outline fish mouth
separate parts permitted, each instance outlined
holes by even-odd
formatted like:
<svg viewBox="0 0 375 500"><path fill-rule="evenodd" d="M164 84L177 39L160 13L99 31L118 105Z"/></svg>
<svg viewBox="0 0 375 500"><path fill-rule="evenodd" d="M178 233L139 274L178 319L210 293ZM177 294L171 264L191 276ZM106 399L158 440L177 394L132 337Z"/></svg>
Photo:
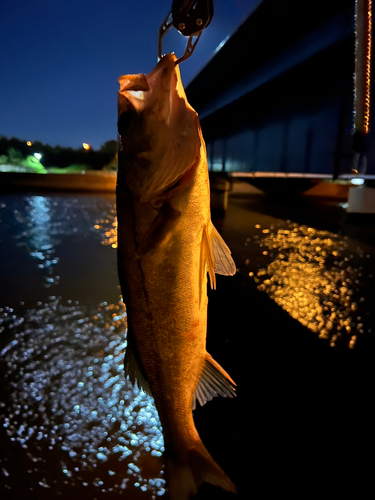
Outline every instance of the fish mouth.
<svg viewBox="0 0 375 500"><path fill-rule="evenodd" d="M118 130L121 142L120 147L121 157L126 159L128 185L141 201L147 202L173 186L199 159L201 142L198 115L188 103L181 79L179 67L175 65L177 58L174 54L166 54L149 74L128 75L120 77Z"/></svg>
<svg viewBox="0 0 375 500"><path fill-rule="evenodd" d="M170 112L171 105L173 105L173 90L177 89L178 94L186 100L186 96L183 87L177 84L181 80L178 66L174 66L178 58L173 54L166 54L158 63L154 69L147 75L142 74L121 76L119 79L120 86L119 95L124 98L121 110L121 99L120 102L119 117L124 112L134 114L134 112L141 113L148 108L152 110L158 117L162 121L166 121Z"/></svg>

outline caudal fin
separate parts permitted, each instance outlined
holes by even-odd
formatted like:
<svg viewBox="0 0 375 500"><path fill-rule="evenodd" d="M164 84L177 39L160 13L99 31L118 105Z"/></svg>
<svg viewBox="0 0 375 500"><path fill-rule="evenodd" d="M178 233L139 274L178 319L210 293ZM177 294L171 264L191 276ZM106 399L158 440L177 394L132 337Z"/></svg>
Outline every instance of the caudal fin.
<svg viewBox="0 0 375 500"><path fill-rule="evenodd" d="M185 458L178 457L178 458L167 457L166 464L166 472L169 496L169 500L190 500L196 495L201 484L206 482L230 492L237 493L236 488L230 479L213 459L201 441L194 442L194 447L189 450Z"/></svg>

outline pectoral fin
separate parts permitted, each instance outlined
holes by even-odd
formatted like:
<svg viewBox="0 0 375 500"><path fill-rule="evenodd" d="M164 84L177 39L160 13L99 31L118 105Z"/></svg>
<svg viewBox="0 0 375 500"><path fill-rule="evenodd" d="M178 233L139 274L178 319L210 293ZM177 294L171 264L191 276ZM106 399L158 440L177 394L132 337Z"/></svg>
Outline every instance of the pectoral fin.
<svg viewBox="0 0 375 500"><path fill-rule="evenodd" d="M187 109L184 99L178 98L175 102L171 114L171 120L175 120L177 124L184 123L183 130L180 130L179 126L165 125L163 142L160 141L158 153L160 157L158 161L158 167L150 179L143 192L141 198L141 202L147 202L168 190L174 185L192 168L200 161L200 139L198 131L199 127L199 122L195 111ZM156 149L146 153L147 158L152 153L154 162L155 160Z"/></svg>
<svg viewBox="0 0 375 500"><path fill-rule="evenodd" d="M235 383L226 371L207 353L202 373L199 381L194 393L192 405L194 410L196 406L196 401L197 399L202 407L206 402L211 400L216 396L228 397L232 398L236 396L235 389Z"/></svg>

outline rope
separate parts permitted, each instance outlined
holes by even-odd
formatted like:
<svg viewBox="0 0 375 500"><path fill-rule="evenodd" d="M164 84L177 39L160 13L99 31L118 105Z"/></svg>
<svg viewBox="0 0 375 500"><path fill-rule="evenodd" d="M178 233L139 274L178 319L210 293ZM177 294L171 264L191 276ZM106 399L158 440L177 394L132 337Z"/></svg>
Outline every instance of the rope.
<svg viewBox="0 0 375 500"><path fill-rule="evenodd" d="M354 125L353 148L356 153L362 153L366 150L365 137L369 133L370 123L370 97L371 75L372 28L372 0L355 0L355 57L354 80Z"/></svg>
<svg viewBox="0 0 375 500"><path fill-rule="evenodd" d="M372 0L356 0L355 5L355 68L354 77L355 99L355 130L367 135L369 131L370 111L370 94L371 72L372 25Z"/></svg>

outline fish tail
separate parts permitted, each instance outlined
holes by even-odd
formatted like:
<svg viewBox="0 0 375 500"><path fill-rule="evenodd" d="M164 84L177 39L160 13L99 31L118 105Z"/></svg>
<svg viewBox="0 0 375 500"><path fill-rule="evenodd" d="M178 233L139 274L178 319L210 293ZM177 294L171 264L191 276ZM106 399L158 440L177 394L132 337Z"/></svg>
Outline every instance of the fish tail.
<svg viewBox="0 0 375 500"><path fill-rule="evenodd" d="M206 482L230 492L237 493L236 487L225 473L213 459L199 438L181 461L181 457L175 458L171 456L166 458L166 472L168 483L169 500L188 500L194 497L202 483Z"/></svg>

